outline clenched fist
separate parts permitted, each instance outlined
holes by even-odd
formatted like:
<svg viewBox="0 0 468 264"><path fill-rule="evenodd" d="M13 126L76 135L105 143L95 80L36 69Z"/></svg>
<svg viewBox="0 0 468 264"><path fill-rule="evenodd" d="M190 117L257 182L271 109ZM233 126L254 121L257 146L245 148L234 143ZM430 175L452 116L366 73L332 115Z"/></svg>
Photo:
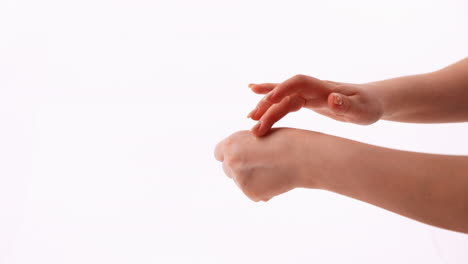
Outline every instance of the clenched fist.
<svg viewBox="0 0 468 264"><path fill-rule="evenodd" d="M289 128L274 128L267 136L259 138L249 131L240 131L235 133L218 143L215 149L215 156L217 160L221 161L224 172L235 181L241 190L253 201L267 201L275 196L298 187L314 187L315 181L321 173L322 167L320 153L317 148L321 140L313 140L327 135L309 131ZM311 150L316 150L311 156Z"/></svg>

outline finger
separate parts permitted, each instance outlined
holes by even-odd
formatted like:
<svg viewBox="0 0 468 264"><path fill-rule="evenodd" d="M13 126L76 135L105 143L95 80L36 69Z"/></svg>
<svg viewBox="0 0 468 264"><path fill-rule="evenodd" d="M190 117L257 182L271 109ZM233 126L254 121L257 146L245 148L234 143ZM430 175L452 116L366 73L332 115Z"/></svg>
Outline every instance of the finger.
<svg viewBox="0 0 468 264"><path fill-rule="evenodd" d="M232 178L232 170L227 166L226 162L223 162L222 165L223 170L226 175L230 178Z"/></svg>
<svg viewBox="0 0 468 264"><path fill-rule="evenodd" d="M275 87L272 91L265 99L271 103L277 103L284 99L287 96L302 92L307 88L308 95L319 94L317 93L323 92L323 88L325 88L325 83L318 79L310 76L302 75L297 75L287 80Z"/></svg>
<svg viewBox="0 0 468 264"><path fill-rule="evenodd" d="M346 115L344 116L352 114L354 106L354 102L350 97L343 94L337 93L334 92L329 95L327 101L329 109L336 114L341 116Z"/></svg>
<svg viewBox="0 0 468 264"><path fill-rule="evenodd" d="M257 106L248 116L255 120L259 120L262 116L273 104L281 102L285 97L299 93L307 89L306 94L311 100L315 97L323 94L327 88L325 84L320 80L313 77L308 76L304 75L297 75L279 84L260 101Z"/></svg>
<svg viewBox="0 0 468 264"><path fill-rule="evenodd" d="M224 141L220 141L216 146L214 151L214 155L217 161L223 162L224 158Z"/></svg>
<svg viewBox="0 0 468 264"><path fill-rule="evenodd" d="M252 133L259 137L265 135L271 128L275 123L291 112L297 111L302 108L305 104L306 100L300 96L296 95L297 96L289 96L285 98L278 104L273 105L262 117L254 128L252 128Z"/></svg>
<svg viewBox="0 0 468 264"><path fill-rule="evenodd" d="M252 194L245 188L240 184L238 179L237 178L235 174L234 176L233 174L232 179L242 192L251 200L255 202L259 202L260 200L259 198Z"/></svg>
<svg viewBox="0 0 468 264"><path fill-rule="evenodd" d="M273 90L278 84L276 83L264 83L260 84L249 84L249 86L252 90L254 92L258 94L266 94ZM251 118L251 116L253 120L258 120L259 117L257 117L258 115L256 114L259 108L262 110L258 113L262 114L268 109L269 105L264 103L268 102L260 101L256 108L250 112L247 116L247 118ZM262 100L266 99L264 97Z"/></svg>
<svg viewBox="0 0 468 264"><path fill-rule="evenodd" d="M278 84L276 83L262 83L260 84L249 84L249 86L254 93L261 94L266 94L275 88Z"/></svg>
<svg viewBox="0 0 468 264"><path fill-rule="evenodd" d="M273 104L265 99L267 98L271 92L265 96L257 105L256 108L249 113L248 118L250 117L251 118L254 120L259 120L259 119Z"/></svg>

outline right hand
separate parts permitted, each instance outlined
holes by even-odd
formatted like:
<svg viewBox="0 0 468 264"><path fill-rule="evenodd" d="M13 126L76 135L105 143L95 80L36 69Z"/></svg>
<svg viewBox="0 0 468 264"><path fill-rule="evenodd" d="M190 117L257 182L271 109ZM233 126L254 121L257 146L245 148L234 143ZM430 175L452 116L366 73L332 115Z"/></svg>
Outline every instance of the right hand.
<svg viewBox="0 0 468 264"><path fill-rule="evenodd" d="M266 134L274 124L290 112L297 111L303 107L310 109L316 112L339 121L347 122L364 125L372 124L380 119L383 114L383 108L381 100L372 94L372 89L367 88L371 85L341 83L321 80L305 75L297 75L281 83L272 83L250 84L249 86L256 94L266 94L266 96L259 102L257 106L248 116L254 120L260 121L252 128L252 132L257 136L262 136Z"/></svg>
<svg viewBox="0 0 468 264"><path fill-rule="evenodd" d="M273 197L298 187L317 188L319 181L328 165L323 162L327 160L327 150L331 149L335 138L320 133L304 130L288 128L276 128L267 136L258 138L249 131L240 131L231 135L217 144L214 154L217 160L221 162L226 175L234 180L242 191L253 201L267 201Z"/></svg>

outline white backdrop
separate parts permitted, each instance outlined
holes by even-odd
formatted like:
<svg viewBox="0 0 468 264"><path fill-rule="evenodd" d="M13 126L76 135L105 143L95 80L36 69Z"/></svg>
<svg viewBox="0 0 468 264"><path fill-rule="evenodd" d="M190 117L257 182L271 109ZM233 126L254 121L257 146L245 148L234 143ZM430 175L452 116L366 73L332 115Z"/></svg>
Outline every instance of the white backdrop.
<svg viewBox="0 0 468 264"><path fill-rule="evenodd" d="M280 82L298 73L342 82L365 82L436 70L467 56L468 38L468 2L463 0L418 1L285 1L93 0L71 1L49 0L1 0L0 5L0 263L204 263L468 263L468 236L428 226L347 197L316 190L295 190L263 203L252 203L225 174L213 156L213 148L218 141L238 130L248 129L255 123L245 118L260 97L251 93L246 84L252 82ZM303 110L285 118L277 125L309 129L388 147L433 153L468 154L468 123L441 125L402 124L382 121L367 127L340 123Z"/></svg>

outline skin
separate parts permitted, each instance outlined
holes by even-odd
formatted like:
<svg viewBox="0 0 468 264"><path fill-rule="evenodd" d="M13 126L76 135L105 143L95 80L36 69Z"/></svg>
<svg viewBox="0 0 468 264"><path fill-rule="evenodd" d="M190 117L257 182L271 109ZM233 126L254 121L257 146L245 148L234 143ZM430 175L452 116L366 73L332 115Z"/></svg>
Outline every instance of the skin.
<svg viewBox="0 0 468 264"><path fill-rule="evenodd" d="M364 84L352 84L322 80L304 75L297 75L281 83L249 84L253 92L265 95L248 117L258 121L251 131L236 132L219 143L215 149L215 158L222 162L225 173L234 180L245 194L254 201L267 201L275 196L296 188L311 188L328 190L367 202L424 223L468 234L468 156L437 155L402 151L379 147L315 132L289 128L271 129L273 124L289 113L306 108L339 121L365 125L371 124L381 119L404 122L423 123L458 122L468 121L468 57L443 69L429 73L402 77Z"/></svg>
<svg viewBox="0 0 468 264"><path fill-rule="evenodd" d="M383 208L424 223L468 234L468 156L437 155L402 151L375 146L311 131L288 128L274 128L267 136L259 138L249 131L238 131L222 141L215 148L215 158L223 163L223 168L226 174L235 181L242 191L253 201L267 201L275 196L296 188L323 189L351 197Z"/></svg>
<svg viewBox="0 0 468 264"><path fill-rule="evenodd" d="M296 111L302 108L306 108L339 121L348 122L364 125L372 124L380 119L403 122L421 123L463 122L468 120L468 109L466 105L468 101L468 57L443 69L429 73L402 77L362 84L355 84L327 81L304 75L297 75L281 83L272 83L250 84L251 90L258 94L266 94L260 101L255 109L247 116L259 122L251 129L256 136L263 136L268 132L272 125L290 112Z"/></svg>

